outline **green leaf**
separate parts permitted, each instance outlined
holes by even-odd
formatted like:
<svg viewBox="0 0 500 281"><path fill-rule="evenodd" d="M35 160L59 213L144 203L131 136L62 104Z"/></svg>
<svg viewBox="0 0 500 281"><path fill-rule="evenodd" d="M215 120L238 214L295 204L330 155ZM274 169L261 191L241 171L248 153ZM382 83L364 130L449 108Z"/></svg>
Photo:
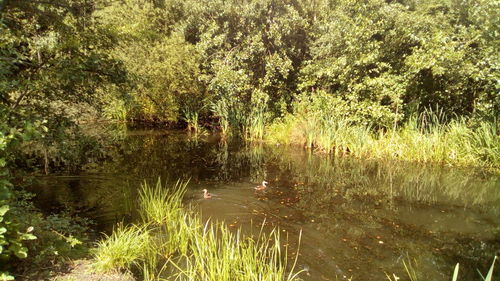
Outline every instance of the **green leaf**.
<svg viewBox="0 0 500 281"><path fill-rule="evenodd" d="M29 233L27 233L23 234L20 238L22 240L34 240L38 238L34 235Z"/></svg>
<svg viewBox="0 0 500 281"><path fill-rule="evenodd" d="M491 266L487 275L485 279L485 281L491 281L493 276L493 271L495 262L497 257L495 256Z"/></svg>
<svg viewBox="0 0 500 281"><path fill-rule="evenodd" d="M452 281L456 281L458 277L459 267L459 263L457 263L455 267L453 276Z"/></svg>
<svg viewBox="0 0 500 281"><path fill-rule="evenodd" d="M14 277L10 275L6 272L0 272L0 281L7 281L14 280Z"/></svg>
<svg viewBox="0 0 500 281"><path fill-rule="evenodd" d="M4 216L6 212L10 209L8 205L4 205L0 207L0 216Z"/></svg>
<svg viewBox="0 0 500 281"><path fill-rule="evenodd" d="M13 253L19 258L26 258L28 256L27 252L27 248L23 247L21 247L21 248Z"/></svg>

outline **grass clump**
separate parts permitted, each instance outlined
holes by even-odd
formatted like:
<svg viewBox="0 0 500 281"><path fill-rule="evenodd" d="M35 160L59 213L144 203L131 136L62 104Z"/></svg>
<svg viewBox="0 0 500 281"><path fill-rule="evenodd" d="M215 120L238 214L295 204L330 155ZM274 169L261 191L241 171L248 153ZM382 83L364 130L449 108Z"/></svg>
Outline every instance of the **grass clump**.
<svg viewBox="0 0 500 281"><path fill-rule="evenodd" d="M139 225L126 227L120 226L109 236L99 243L95 256L95 268L102 271L123 270L138 272L142 280L215 280L219 281L230 280L295 280L298 274L294 272L294 263L289 270L287 262L287 251L282 249L279 232L274 230L266 235L262 229L256 237L243 235L240 231L233 233L222 223L203 223L199 215L190 208L183 206L182 199L186 191L187 182L178 182L170 188L164 188L159 180L155 186L143 185L139 193L139 210L142 220Z"/></svg>
<svg viewBox="0 0 500 281"><path fill-rule="evenodd" d="M159 179L154 187L149 187L145 182L139 192L139 209L141 217L144 223L150 222L159 225L165 224L168 225L175 221L179 220L179 216L182 216L182 199L185 193L187 182L182 182L178 181L172 188L168 189L162 187L160 180Z"/></svg>
<svg viewBox="0 0 500 281"><path fill-rule="evenodd" d="M230 232L223 224L213 225L206 224L203 231L194 236L192 251L189 255L184 255L177 262L185 265L175 277L179 280L271 280L295 280L300 272L293 272L294 263L291 270L287 272L287 257L286 247L284 253L281 252L280 236L278 230L273 230L270 234L266 234L261 231L256 237L244 237L239 231L235 233Z"/></svg>
<svg viewBox="0 0 500 281"><path fill-rule="evenodd" d="M114 270L120 270L127 269L145 255L145 250L151 245L150 240L150 234L146 227L131 225L133 226L125 226L121 223L113 231L111 235L107 236L102 240L98 244L94 254L94 267L97 271L106 272Z"/></svg>

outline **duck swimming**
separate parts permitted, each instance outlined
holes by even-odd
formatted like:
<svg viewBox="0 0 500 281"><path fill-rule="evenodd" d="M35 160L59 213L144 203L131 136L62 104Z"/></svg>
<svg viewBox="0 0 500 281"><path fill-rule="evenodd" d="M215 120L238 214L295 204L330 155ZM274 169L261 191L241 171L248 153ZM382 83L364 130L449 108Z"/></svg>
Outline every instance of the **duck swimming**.
<svg viewBox="0 0 500 281"><path fill-rule="evenodd" d="M207 189L203 189L204 195L204 199L211 199L212 197L212 196L208 191Z"/></svg>
<svg viewBox="0 0 500 281"><path fill-rule="evenodd" d="M254 188L255 190L260 191L266 189L268 182L264 181L263 180L262 184Z"/></svg>

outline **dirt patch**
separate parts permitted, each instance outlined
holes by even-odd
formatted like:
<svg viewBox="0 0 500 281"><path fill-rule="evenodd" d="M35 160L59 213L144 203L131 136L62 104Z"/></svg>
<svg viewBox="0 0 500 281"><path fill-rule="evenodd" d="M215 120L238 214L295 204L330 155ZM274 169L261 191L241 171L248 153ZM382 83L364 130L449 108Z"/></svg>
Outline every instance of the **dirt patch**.
<svg viewBox="0 0 500 281"><path fill-rule="evenodd" d="M118 271L110 273L103 274L94 272L91 267L91 262L88 260L77 260L69 263L68 266L68 272L64 274L61 274L51 279L53 281L117 281L136 281L134 277L129 273L118 272Z"/></svg>

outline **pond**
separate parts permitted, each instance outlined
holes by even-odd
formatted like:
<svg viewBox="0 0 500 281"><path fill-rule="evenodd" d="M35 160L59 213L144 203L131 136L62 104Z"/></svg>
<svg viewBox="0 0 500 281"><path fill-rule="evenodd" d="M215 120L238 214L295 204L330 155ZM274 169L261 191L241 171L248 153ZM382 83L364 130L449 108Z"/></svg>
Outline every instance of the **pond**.
<svg viewBox="0 0 500 281"><path fill-rule="evenodd" d="M409 280L404 265L417 272L421 280L450 280L455 263L460 262L460 280L480 280L477 269L485 274L500 246L500 176L478 169L466 169L388 161L365 160L316 154L296 146L272 146L260 144L251 145L235 141L223 142L216 136L188 137L184 131L130 131L121 141L114 158L79 175L40 177L36 186L31 189L37 194L37 204L45 210L56 210L64 206L93 219L97 231L108 233L116 222L136 220L135 206L138 189L143 181L154 182L159 178L172 184L179 179L190 179L186 201L198 207L204 218L224 222L232 229L242 228L246 232L254 231L263 224L267 227L278 227L286 238L292 255L300 246L297 268L307 270L300 276L305 280L375 280L387 280L386 274L395 274L403 280ZM268 188L262 192L253 189L264 180L269 182ZM209 200L202 199L204 187L216 196Z"/></svg>

